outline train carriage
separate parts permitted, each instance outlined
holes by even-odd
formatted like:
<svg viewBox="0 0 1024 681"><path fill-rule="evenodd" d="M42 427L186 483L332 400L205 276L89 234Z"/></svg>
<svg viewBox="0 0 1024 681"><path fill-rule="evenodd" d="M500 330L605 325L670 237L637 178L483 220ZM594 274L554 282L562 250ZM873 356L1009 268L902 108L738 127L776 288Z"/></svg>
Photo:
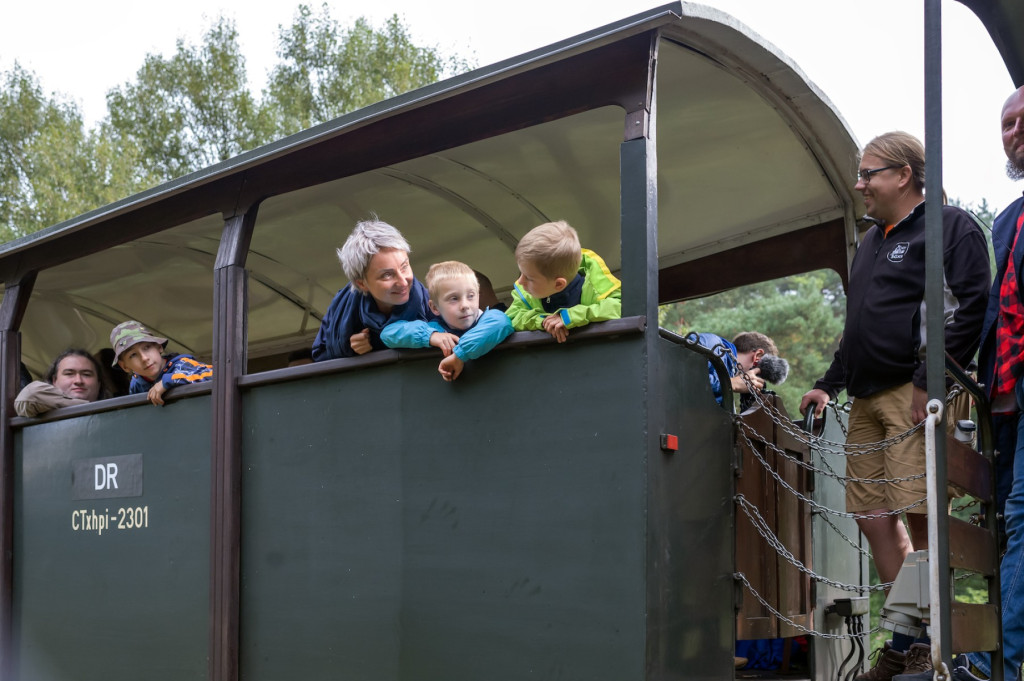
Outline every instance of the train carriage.
<svg viewBox="0 0 1024 681"><path fill-rule="evenodd" d="M658 305L825 267L846 275L864 207L851 185L859 147L839 113L791 61L737 20L707 7L675 2L527 54L376 104L0 247L1 438L4 466L0 625L3 678L22 679L643 679L732 678L736 632L743 638L793 636L800 628L841 634L842 622L823 613L842 594L783 564L749 532L733 503L738 485L763 492L780 534L796 539L802 561L844 582L866 583L865 559L824 528L805 503L777 500L775 483L756 474L737 439L736 418L711 397L705 356L658 327ZM503 298L518 274L512 253L519 238L539 222L565 218L623 280L622 320L590 325L559 346L543 333L519 332L450 385L439 381L432 352L389 350L288 369L288 352L310 345L333 293L347 283L334 255L354 222L372 213L397 226L410 241L415 272L438 260L459 259L488 275ZM132 395L64 409L35 420L12 416L20 362L37 376L66 345L103 348L112 326L135 318L216 368L213 382L173 390L161 410ZM756 413L743 416L780 448L809 460L814 454ZM745 559L784 621L739 588L733 576ZM836 485L790 470L799 487L823 503L839 503ZM841 653L816 646L809 676L834 677Z"/></svg>

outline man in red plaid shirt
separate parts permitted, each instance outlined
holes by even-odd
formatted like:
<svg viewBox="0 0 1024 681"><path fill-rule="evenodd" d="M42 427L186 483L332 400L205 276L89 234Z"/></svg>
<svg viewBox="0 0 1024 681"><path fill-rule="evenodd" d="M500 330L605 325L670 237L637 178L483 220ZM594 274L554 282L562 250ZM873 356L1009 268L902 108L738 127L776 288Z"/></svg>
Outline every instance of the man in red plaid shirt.
<svg viewBox="0 0 1024 681"><path fill-rule="evenodd" d="M1011 204L996 217L992 232L992 242L997 268L986 311L979 357L980 372L979 379L988 389L992 403L996 452L997 512L1002 514L1005 526L1006 550L1001 563L1004 675L1006 681L1020 678L1021 665L1024 660L1024 454L1020 451L1024 446L1024 419L1020 418L1024 397L1024 306L1024 238L1019 238L1024 220L1024 196ZM1012 179L1024 179L1024 86L1014 92L1005 103L1001 115L1002 140L1007 158L1007 174ZM985 674L991 673L988 655L970 654L971 662Z"/></svg>

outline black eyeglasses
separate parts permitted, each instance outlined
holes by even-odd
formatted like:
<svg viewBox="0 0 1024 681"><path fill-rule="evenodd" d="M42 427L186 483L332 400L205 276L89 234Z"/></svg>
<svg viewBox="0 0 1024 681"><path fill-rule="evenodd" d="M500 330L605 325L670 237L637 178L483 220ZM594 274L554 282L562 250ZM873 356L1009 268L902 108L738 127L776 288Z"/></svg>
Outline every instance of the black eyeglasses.
<svg viewBox="0 0 1024 681"><path fill-rule="evenodd" d="M866 183L870 183L871 177L880 172L891 169L903 168L903 164L895 164L873 169L860 169L857 174L858 178Z"/></svg>

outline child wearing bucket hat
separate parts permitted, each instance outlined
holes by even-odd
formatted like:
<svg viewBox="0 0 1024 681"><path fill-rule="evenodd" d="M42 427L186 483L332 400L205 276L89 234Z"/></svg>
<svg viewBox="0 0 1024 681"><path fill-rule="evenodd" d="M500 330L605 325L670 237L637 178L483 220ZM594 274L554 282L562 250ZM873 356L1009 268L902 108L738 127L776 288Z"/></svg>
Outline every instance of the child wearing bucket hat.
<svg viewBox="0 0 1024 681"><path fill-rule="evenodd" d="M162 395L167 389L176 385L186 385L210 380L213 375L213 367L198 361L188 354L162 354L169 340L155 334L138 321L126 321L116 326L111 332L110 341L115 354L114 364L132 376L129 388L129 394L147 393L149 401L156 405L164 405Z"/></svg>

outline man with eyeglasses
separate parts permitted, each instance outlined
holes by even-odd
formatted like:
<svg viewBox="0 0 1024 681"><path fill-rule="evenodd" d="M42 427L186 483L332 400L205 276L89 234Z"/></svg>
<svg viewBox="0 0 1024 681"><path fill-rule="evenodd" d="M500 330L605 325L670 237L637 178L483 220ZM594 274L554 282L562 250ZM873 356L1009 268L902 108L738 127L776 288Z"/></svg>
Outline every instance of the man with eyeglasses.
<svg viewBox="0 0 1024 681"><path fill-rule="evenodd" d="M1024 442L1024 419L1020 418L1024 397L1024 381L1019 380L1024 370L1024 239L1019 238L1024 218L1024 196L1013 202L995 218L992 233L993 250L997 267L995 280L990 291L983 328L981 349L979 355L979 380L988 390L991 401L996 451L996 509L1003 517L1006 545L1000 568L1003 634L1004 680L1019 679L1024 655L1024 509ZM1024 86L1014 92L1005 102L1001 114L1002 141L1007 159L1007 175L1014 180L1024 179ZM970 654L971 661L983 674L990 675L991 664L987 655Z"/></svg>
<svg viewBox="0 0 1024 681"><path fill-rule="evenodd" d="M849 419L847 445L865 445L866 452L847 457L846 504L869 543L881 582L893 582L910 551L927 549L925 457L923 430L919 429L910 437L872 448L871 444L897 437L925 419L927 398L925 351L925 248L924 149L919 140L905 132L892 132L878 136L866 145L861 159L855 188L862 193L868 215L876 224L868 229L851 265L844 332L830 369L801 400L801 413L813 406L818 415L844 388L853 401ZM946 326L945 350L965 367L977 351L990 281L987 244L983 233L969 215L957 207L942 207ZM856 681L889 681L895 674L923 672L931 668L929 645L895 634L891 646L885 649L874 668ZM899 518L905 513L910 534ZM947 423L954 423L956 416L948 412Z"/></svg>

